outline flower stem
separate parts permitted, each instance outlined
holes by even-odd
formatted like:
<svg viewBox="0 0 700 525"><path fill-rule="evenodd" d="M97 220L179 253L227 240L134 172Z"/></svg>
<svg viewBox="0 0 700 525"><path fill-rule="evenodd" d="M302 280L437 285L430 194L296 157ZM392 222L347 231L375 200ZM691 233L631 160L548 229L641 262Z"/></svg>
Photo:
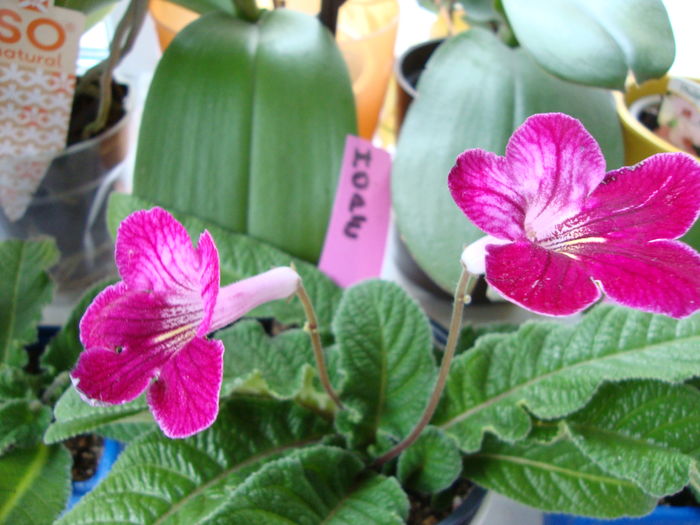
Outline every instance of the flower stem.
<svg viewBox="0 0 700 525"><path fill-rule="evenodd" d="M470 294L476 280L476 276L469 273L463 266L462 271L455 293L453 307L448 336L437 380L433 391L421 418L407 437L374 461L374 466L380 466L396 457L404 450L411 446L431 420L437 407L444 389L451 364L455 352L461 329L464 304L468 304L471 300Z"/></svg>
<svg viewBox="0 0 700 525"><path fill-rule="evenodd" d="M332 386L329 378L322 346L318 329L318 324L316 315L310 299L301 281L300 280L296 293L301 302L305 312L307 320L305 330L309 333L317 366L320 380L325 391L339 409L343 409L343 404Z"/></svg>

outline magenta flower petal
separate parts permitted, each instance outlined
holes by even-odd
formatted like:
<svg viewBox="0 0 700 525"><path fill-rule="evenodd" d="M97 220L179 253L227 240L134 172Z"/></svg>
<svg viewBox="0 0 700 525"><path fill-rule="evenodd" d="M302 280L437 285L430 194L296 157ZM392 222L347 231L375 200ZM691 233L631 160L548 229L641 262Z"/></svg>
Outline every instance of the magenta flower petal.
<svg viewBox="0 0 700 525"><path fill-rule="evenodd" d="M197 332L197 336L205 336L210 330L212 319L218 296L220 280L220 273L218 252L214 243L213 239L208 231L204 231L199 238L198 246L201 270L200 276L201 296L203 303L204 314L199 328Z"/></svg>
<svg viewBox="0 0 700 525"><path fill-rule="evenodd" d="M118 270L123 280L132 289L152 290L158 292L180 293L195 292L200 293L202 285L201 278L202 271L211 260L212 254L208 254L206 261L202 261L199 253L193 247L186 229L166 211L160 208L134 212L120 224L116 239L115 258ZM211 271L207 273L211 278Z"/></svg>
<svg viewBox="0 0 700 525"><path fill-rule="evenodd" d="M475 150L462 153L450 175L449 185L456 202L469 218L492 236L478 241L464 251L461 262L473 272L484 268L488 281L506 297L527 308L544 314L563 315L580 311L598 298L601 292L594 281L616 302L647 311L682 317L700 309L700 256L688 246L674 241L690 228L700 213L700 164L686 154L658 154L631 168L622 168L604 175L604 161L597 144L578 121L560 113L531 116L513 135L503 158ZM518 225L523 233L515 236Z"/></svg>
<svg viewBox="0 0 700 525"><path fill-rule="evenodd" d="M678 241L664 240L641 244L633 242L600 244L590 244L586 250L578 252L577 256L595 279L599 280L605 292L610 298L623 305L655 313L660 313L679 318L690 315L700 307L700 256L688 246Z"/></svg>
<svg viewBox="0 0 700 525"><path fill-rule="evenodd" d="M580 311L593 303L601 296L601 292L584 269L577 265L575 260L562 254L544 249L530 242L524 241L499 246L491 245L487 246L486 267L487 282L512 301L532 311L548 315L560 316L569 315Z"/></svg>
<svg viewBox="0 0 700 525"><path fill-rule="evenodd" d="M568 239L600 237L612 240L640 241L644 242L656 239L674 239L680 237L693 225L700 211L700 165L689 156L681 153L653 156L633 167L626 167L609 173L601 184L586 201L580 214L562 223L559 235Z"/></svg>
<svg viewBox="0 0 700 525"><path fill-rule="evenodd" d="M84 398L93 403L120 403L131 400L145 390L156 420L169 437L186 437L207 427L216 419L223 364L223 343L204 339L205 335L236 320L253 308L267 301L289 297L296 291L300 277L290 268L277 268L219 290L219 256L211 235L204 231L195 250L186 229L163 209L135 212L121 223L117 236L116 259L123 281L108 287L99 294L85 312L80 324L80 339L86 348L71 375L76 387Z"/></svg>
<svg viewBox="0 0 700 525"><path fill-rule="evenodd" d="M86 348L98 347L118 351L129 349L140 353L167 354L174 352L189 340L195 336L203 316L202 300L194 294L171 296L138 290L130 290L125 283L121 282L108 287L99 294L85 312L80 324L80 340Z"/></svg>
<svg viewBox="0 0 700 525"><path fill-rule="evenodd" d="M218 413L218 397L222 380L224 347L220 340L209 341L202 338L195 338L179 351L176 356L168 361L148 391L148 401L157 422L167 437L184 438L203 430L214 422Z"/></svg>
<svg viewBox="0 0 700 525"><path fill-rule="evenodd" d="M119 353L103 348L92 348L82 353L76 367L71 374L71 378L75 387L84 399L92 404L119 404L134 400L148 387L151 378L167 359L165 354L145 354L128 349Z"/></svg>
<svg viewBox="0 0 700 525"><path fill-rule="evenodd" d="M552 113L531 116L514 132L506 148L506 157L512 176L512 187L528 205L525 214L524 229L530 236L535 232L544 233L552 226L579 212L585 199L605 177L605 160L597 143L578 120L563 114Z"/></svg>
<svg viewBox="0 0 700 525"><path fill-rule="evenodd" d="M502 239L515 240L525 235L523 227L525 218L526 201L515 188L512 174L505 158L479 149L467 151L460 155L448 178L448 186L456 203L473 223L488 234Z"/></svg>

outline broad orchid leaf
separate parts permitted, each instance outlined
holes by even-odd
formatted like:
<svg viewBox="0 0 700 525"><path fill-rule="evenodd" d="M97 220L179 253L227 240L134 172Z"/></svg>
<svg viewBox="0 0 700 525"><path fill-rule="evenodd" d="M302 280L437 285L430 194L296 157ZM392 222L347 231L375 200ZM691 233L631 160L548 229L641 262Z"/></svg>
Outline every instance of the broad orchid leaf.
<svg viewBox="0 0 700 525"><path fill-rule="evenodd" d="M246 235L236 234L212 224L181 213L175 213L175 217L186 227L195 242L202 231L206 229L212 234L219 252L222 286L227 284L266 271L275 266L287 266L293 263L302 278L306 289L313 302L318 318L321 330L328 329L341 295L341 289L314 266L289 255ZM273 317L285 324L303 324L305 317L302 307L298 300L269 302L254 310L251 315L262 317ZM113 194L110 199L108 214L108 223L111 231L115 232L119 222L135 210L154 207L153 203L136 197L120 194Z"/></svg>
<svg viewBox="0 0 700 525"><path fill-rule="evenodd" d="M251 379L259 381L265 393L281 399L289 399L297 395L304 386L304 381L308 371L314 366L314 358L308 333L301 330L288 330L274 337L268 336L259 322L243 320L227 330L217 333L216 337L223 342L227 350L224 355L224 378L222 386L222 397L242 388L250 388L245 383Z"/></svg>
<svg viewBox="0 0 700 525"><path fill-rule="evenodd" d="M51 409L35 399L15 399L8 401L0 402L0 458L11 446L28 447L36 445L40 440L43 433L51 421Z"/></svg>
<svg viewBox="0 0 700 525"><path fill-rule="evenodd" d="M231 0L168 0L174 3L198 13L203 14L213 11L219 11L234 14L235 12L234 2Z"/></svg>
<svg viewBox="0 0 700 525"><path fill-rule="evenodd" d="M338 429L351 437L351 441L359 445L373 442L378 431L400 438L408 434L420 417L432 390L436 374L435 362L432 351L431 332L428 320L415 302L396 284L384 281L367 281L346 290L333 325L340 355L340 366L345 375L341 388L341 399L347 408L338 414L337 423Z"/></svg>
<svg viewBox="0 0 700 525"><path fill-rule="evenodd" d="M98 293L111 282L99 284L89 290L75 307L60 332L53 337L40 357L41 366L48 372L50 376L54 376L61 372L68 371L74 367L78 357L83 348L79 338L79 323L86 309Z"/></svg>
<svg viewBox="0 0 700 525"><path fill-rule="evenodd" d="M513 499L549 512L559 512L603 518L611 518L626 515L645 515L657 505L657 499L644 493L637 485L630 481L619 479L606 473L576 448L570 441L562 440L547 446L532 442L513 445L498 443L490 438L478 454L465 457L463 475L485 488L496 491Z"/></svg>
<svg viewBox="0 0 700 525"><path fill-rule="evenodd" d="M289 10L265 11L257 23L249 23L224 13L210 12L183 29L168 46L156 70L144 108L134 175L134 193L175 211L186 212L230 230L248 234L313 263L319 258L333 201L346 135L355 132L355 110L349 75L341 55L330 33L313 17Z"/></svg>
<svg viewBox="0 0 700 525"><path fill-rule="evenodd" d="M635 381L616 384L605 384L589 404L581 411L567 418L564 424L577 447L606 472L620 478L634 482L646 492L659 498L665 495L676 493L689 483L691 471L700 455L700 392L693 387L646 381Z"/></svg>
<svg viewBox="0 0 700 525"><path fill-rule="evenodd" d="M220 524L243 523L254 525L278 525L294 523L321 523L332 525L355 523L391 525L404 523L408 513L408 499L395 479L375 474L363 474L364 466L356 456L345 450L324 446L319 446L300 451L269 463L253 475L232 494L228 502L206 523L210 525Z"/></svg>
<svg viewBox="0 0 700 525"><path fill-rule="evenodd" d="M678 382L700 374L700 314L679 321L664 316L648 314L619 307L604 305L594 309L576 326L568 326L538 322L526 323L514 334L494 334L480 338L474 348L456 358L449 375L445 394L432 423L456 438L464 452L479 450L483 434L488 430L506 441L512 442L524 438L531 429L530 413L541 419L553 419L565 416L583 408L603 382L637 378L657 379Z"/></svg>
<svg viewBox="0 0 700 525"><path fill-rule="evenodd" d="M32 448L18 448L0 458L0 523L16 525L49 525L65 507L70 491L70 474L71 456L62 445L47 446L43 444L39 444Z"/></svg>
<svg viewBox="0 0 700 525"><path fill-rule="evenodd" d="M517 0L502 0L508 19L519 42L543 68L555 75L570 81L592 86L623 89L629 70L633 73L638 83L663 76L671 66L675 55L674 39L669 19L661 0L561 0L555 3L544 0L524 2Z"/></svg>
<svg viewBox="0 0 700 525"><path fill-rule="evenodd" d="M462 470L461 455L456 443L442 431L434 427L427 427L414 444L402 453L399 457L397 468L397 476L403 486L421 492L430 494L437 493L448 488L459 476Z"/></svg>
<svg viewBox="0 0 700 525"><path fill-rule="evenodd" d="M458 261L464 246L482 236L482 232L467 221L450 196L445 180L459 153L469 148L480 148L501 154L514 129L529 116L543 112L564 112L580 119L601 145L609 168L621 166L623 149L620 128L610 93L565 82L548 74L521 49L508 48L489 32L475 28L447 40L435 51L420 79L418 87L419 96L413 102L401 129L392 176L392 195L397 227L412 256L433 281L450 293L459 276L460 268Z"/></svg>
<svg viewBox="0 0 700 525"><path fill-rule="evenodd" d="M23 367L28 358L23 347L37 339L36 327L41 318L42 308L52 299L53 285L47 271L57 260L58 252L52 240L34 241L7 240L0 243L0 267L2 271L0 282L0 363Z"/></svg>
<svg viewBox="0 0 700 525"><path fill-rule="evenodd" d="M75 388L71 387L66 390L57 403L54 409L55 421L49 426L44 437L45 443L54 443L59 442L79 434L93 432L100 434L105 425L121 424L136 428L131 434L137 434L153 427L154 423L143 396L132 402L120 405L102 406L92 406L81 399Z"/></svg>
<svg viewBox="0 0 700 525"><path fill-rule="evenodd" d="M220 507L230 500L230 493L264 464L287 453L290 449L317 442L329 429L328 424L310 412L290 404L252 398L230 401L222 405L219 417L214 425L205 431L186 439L172 440L165 437L157 429L136 439L122 453L106 479L56 523L75 525L102 522L114 523L135 522L144 524L165 523L202 523Z"/></svg>

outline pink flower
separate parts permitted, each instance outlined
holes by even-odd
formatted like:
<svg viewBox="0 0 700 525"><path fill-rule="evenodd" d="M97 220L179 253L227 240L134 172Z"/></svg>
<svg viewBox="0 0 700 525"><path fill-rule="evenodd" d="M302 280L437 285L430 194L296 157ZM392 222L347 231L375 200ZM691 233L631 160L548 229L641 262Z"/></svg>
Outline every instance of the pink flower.
<svg viewBox="0 0 700 525"><path fill-rule="evenodd" d="M224 345L219 341L206 339L206 334L225 326L264 302L288 297L294 293L300 279L291 268L277 268L219 289L219 262L217 249L210 234L206 231L200 236L197 249L193 247L185 228L162 208L130 214L120 225L116 241L116 264L123 280L103 290L87 309L80 323L80 336L85 349L71 375L75 386L86 401L96 404L119 404L133 400L146 390L148 403L156 421L167 436L181 438L197 433L212 424L218 414L218 397L222 378Z"/></svg>
<svg viewBox="0 0 700 525"><path fill-rule="evenodd" d="M465 251L463 260L470 271L485 270L487 281L508 299L535 312L552 315L568 315L582 310L600 298L602 289L614 302L646 311L682 318L700 309L700 256L690 247L676 240L692 226L700 211L700 165L688 155L676 153L654 155L640 164L605 173L605 161L598 145L578 120L562 114L541 114L529 118L511 137L504 157L478 149L467 151L460 155L449 176L448 184L454 200L470 220L490 236Z"/></svg>

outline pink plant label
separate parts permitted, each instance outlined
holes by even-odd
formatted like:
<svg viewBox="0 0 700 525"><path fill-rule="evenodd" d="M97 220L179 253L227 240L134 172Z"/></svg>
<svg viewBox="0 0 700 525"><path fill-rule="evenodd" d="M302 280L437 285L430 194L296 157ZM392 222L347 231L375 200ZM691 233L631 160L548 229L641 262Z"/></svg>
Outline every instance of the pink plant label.
<svg viewBox="0 0 700 525"><path fill-rule="evenodd" d="M320 269L342 287L347 287L363 280L380 276L385 250L390 214L390 172L391 160L387 152L358 137L348 135L346 142L341 172L331 218L319 265Z"/></svg>

